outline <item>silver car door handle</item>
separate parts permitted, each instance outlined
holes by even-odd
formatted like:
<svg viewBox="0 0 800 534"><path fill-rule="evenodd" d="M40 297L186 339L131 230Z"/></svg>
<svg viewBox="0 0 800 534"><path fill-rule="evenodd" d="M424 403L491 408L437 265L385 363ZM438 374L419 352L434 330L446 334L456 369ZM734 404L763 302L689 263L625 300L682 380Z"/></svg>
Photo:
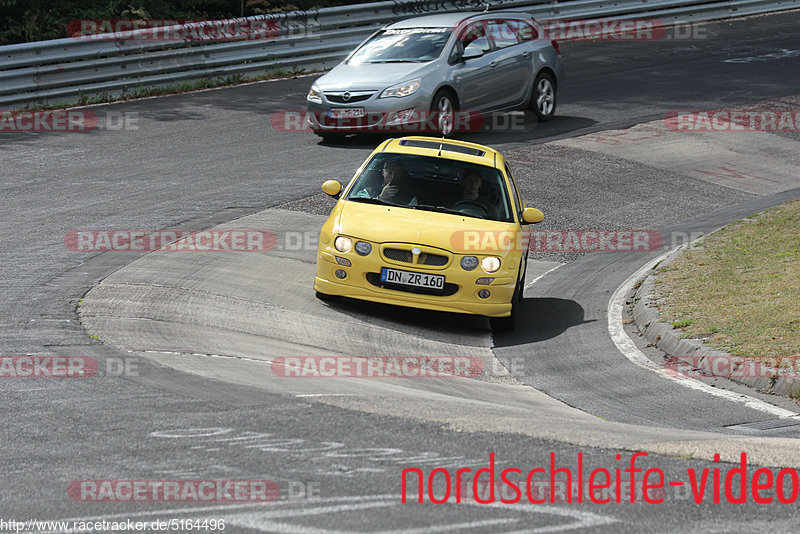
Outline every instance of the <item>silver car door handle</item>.
<svg viewBox="0 0 800 534"><path fill-rule="evenodd" d="M493 61L490 63L490 67L492 68L496 68L497 66L497 61Z"/></svg>

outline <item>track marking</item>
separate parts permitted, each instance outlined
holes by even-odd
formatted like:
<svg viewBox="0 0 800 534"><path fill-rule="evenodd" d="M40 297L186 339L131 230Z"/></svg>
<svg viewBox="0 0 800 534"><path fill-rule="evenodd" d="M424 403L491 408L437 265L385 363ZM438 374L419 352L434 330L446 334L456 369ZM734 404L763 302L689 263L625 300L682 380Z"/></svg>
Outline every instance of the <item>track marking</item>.
<svg viewBox="0 0 800 534"><path fill-rule="evenodd" d="M190 506L178 508L130 512L84 517L63 518L50 521L81 522L139 518L144 521L168 515L183 515L190 518L203 516L205 512L215 512L223 517L229 524L267 532L300 533L334 533L342 534L347 531L336 531L325 528L319 528L306 524L292 524L275 520L300 519L322 515L329 517L334 514L374 508L398 507L403 508L416 504L402 504L399 495L385 494L381 495L349 496L322 498L311 501L276 501L268 503L231 504L199 507ZM521 530L493 530L510 534L564 532L587 527L608 525L619 521L615 518L595 513L571 509L564 507L544 505L494 503L485 505L466 501L464 504L483 508L491 508L514 512L516 516L428 526L424 528L380 531L380 534L388 534L459 531L504 525L529 521L525 516L520 517L519 513L553 515L572 520L572 522L528 528ZM78 533L75 529L69 528L61 533ZM446 503L456 507L452 499ZM32 530L24 534L32 534Z"/></svg>
<svg viewBox="0 0 800 534"><path fill-rule="evenodd" d="M536 278L525 285L525 289L527 289L533 286L536 282L542 278L547 274L564 265L566 264L562 263L553 267L536 277Z"/></svg>
<svg viewBox="0 0 800 534"><path fill-rule="evenodd" d="M319 394L297 394L293 396L298 397L338 397L345 396L352 397L359 396L357 397L364 396L359 394L341 393L323 393Z"/></svg>
<svg viewBox="0 0 800 534"><path fill-rule="evenodd" d="M455 508L466 505L476 506L484 509L491 508L513 513L514 517L501 517L489 519L430 525L420 528L406 528L398 530L386 530L372 531L376 534L422 534L428 532L462 532L468 530L489 531L507 534L529 534L571 531L581 528L607 525L618 522L616 518L583 511L554 506L515 503L511 504L500 503L480 504L469 500L457 505L452 498L445 503ZM276 521L298 519L320 515L330 516L363 509L397 507L408 507L414 504L401 504L399 496L385 495L374 496L364 496L361 501L351 502L347 504L328 504L303 508L281 510L251 511L230 517L231 524L271 533L300 534L346 534L351 531L312 527L307 522L301 524ZM568 523L561 522L553 525L529 526L531 514L551 515L574 520ZM521 529L515 528L521 523L526 526ZM500 525L507 525L509 528L500 529ZM495 528L487 529L490 525Z"/></svg>
<svg viewBox="0 0 800 534"><path fill-rule="evenodd" d="M683 386L742 404L752 409L768 413L777 417L786 418L800 415L746 395L712 387L695 379L689 378L678 378L671 376L639 350L624 330L622 323L622 315L625 295L640 278L669 255L682 247L675 247L670 251L647 263L635 272L619 286L610 299L607 310L608 332L617 348L626 358L639 367L652 371L664 378L675 382Z"/></svg>

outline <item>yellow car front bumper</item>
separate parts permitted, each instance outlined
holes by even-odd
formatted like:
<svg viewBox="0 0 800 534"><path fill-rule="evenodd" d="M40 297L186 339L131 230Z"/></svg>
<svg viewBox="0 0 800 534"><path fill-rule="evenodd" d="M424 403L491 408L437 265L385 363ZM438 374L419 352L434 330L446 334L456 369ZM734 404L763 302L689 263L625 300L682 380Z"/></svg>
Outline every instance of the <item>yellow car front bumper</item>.
<svg viewBox="0 0 800 534"><path fill-rule="evenodd" d="M427 269L420 265L401 266L382 262L378 257L362 258L352 254L342 254L337 256L346 256L351 263L350 267L340 265L333 254L321 250L317 259L317 274L314 285L315 290L326 295L347 297L374 302L423 309L448 312L481 315L491 317L506 317L510 315L512 299L516 283L516 276L495 276L490 285L479 285L475 283L478 278L492 276L478 270L467 272L455 263L446 269ZM444 275L446 283L457 286L455 293L448 295L433 295L417 293L377 286L373 283L381 271L381 266L428 274ZM488 298L480 298L477 293L482 289L487 289L491 293ZM346 271L347 275L343 280L334 274L338 270Z"/></svg>

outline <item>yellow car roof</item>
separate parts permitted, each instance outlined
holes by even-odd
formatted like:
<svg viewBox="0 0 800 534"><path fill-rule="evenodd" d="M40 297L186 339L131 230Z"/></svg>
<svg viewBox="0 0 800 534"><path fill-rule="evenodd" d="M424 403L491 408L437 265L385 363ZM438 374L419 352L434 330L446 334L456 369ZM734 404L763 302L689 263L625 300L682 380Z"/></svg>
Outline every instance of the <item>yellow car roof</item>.
<svg viewBox="0 0 800 534"><path fill-rule="evenodd" d="M378 147L375 152L379 152L420 155L437 157L475 163L495 168L502 163L502 154L491 148L483 145L458 140L419 136L410 136L401 138L387 140L383 145Z"/></svg>

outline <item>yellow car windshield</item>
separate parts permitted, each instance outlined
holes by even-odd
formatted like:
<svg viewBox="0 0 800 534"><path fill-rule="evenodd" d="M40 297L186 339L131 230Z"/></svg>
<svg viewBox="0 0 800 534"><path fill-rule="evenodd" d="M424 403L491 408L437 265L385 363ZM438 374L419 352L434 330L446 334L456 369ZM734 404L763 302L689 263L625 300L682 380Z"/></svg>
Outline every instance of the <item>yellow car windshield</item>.
<svg viewBox="0 0 800 534"><path fill-rule="evenodd" d="M508 193L502 172L491 167L445 158L403 154L381 153L372 158L349 190L347 200L384 204L449 213L456 215L506 222L513 222Z"/></svg>

